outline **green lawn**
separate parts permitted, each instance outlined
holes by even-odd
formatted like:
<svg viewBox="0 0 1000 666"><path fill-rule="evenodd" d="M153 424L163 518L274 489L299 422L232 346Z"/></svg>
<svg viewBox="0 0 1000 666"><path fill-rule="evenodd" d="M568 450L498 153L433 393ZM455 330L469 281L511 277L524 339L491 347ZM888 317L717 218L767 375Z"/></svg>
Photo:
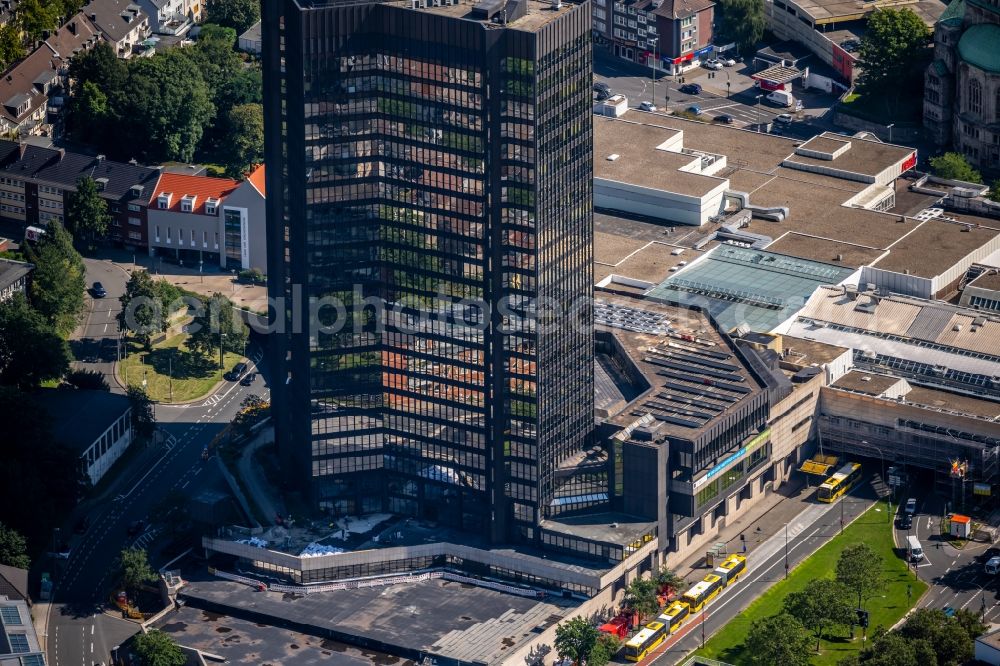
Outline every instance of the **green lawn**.
<svg viewBox="0 0 1000 666"><path fill-rule="evenodd" d="M182 334L170 338L153 347L152 351L146 353L140 345L130 341L128 358L116 366L118 378L124 383L141 386L145 378L147 392L152 400L162 402L186 402L205 396L241 358L239 354L227 352L224 357L224 369L218 368L218 352L209 360L189 351L183 344L187 336Z"/></svg>
<svg viewBox="0 0 1000 666"><path fill-rule="evenodd" d="M833 576L840 552L848 546L865 541L884 557L887 586L883 596L868 600L867 607L870 613L870 632L880 625L891 628L920 597L928 585L914 578L906 563L894 550L891 525L887 522L886 505L880 502L795 568L787 580L782 580L769 589L719 631L697 654L740 666L751 663L749 655L744 653L742 644L751 623L755 620L780 612L785 597L792 592L802 590L811 579ZM832 665L861 648L860 629L856 629L857 638L852 642L846 630L822 642L821 652L812 659L814 664ZM908 585L912 594L908 599ZM751 569L749 577L755 576Z"/></svg>

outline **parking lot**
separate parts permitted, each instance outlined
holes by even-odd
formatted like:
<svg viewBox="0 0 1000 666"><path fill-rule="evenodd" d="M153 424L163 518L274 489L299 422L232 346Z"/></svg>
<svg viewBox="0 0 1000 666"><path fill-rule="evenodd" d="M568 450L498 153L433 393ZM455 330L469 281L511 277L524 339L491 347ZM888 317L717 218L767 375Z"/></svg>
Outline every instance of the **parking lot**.
<svg viewBox="0 0 1000 666"><path fill-rule="evenodd" d="M695 68L679 77L671 77L659 72L654 83L653 70L617 58L601 47L594 47L595 81L606 82L615 93L623 94L628 98L630 107L638 107L641 102L652 100L661 112L684 111L697 104L704 120L709 121L720 115L731 115L735 127L755 127L772 123L775 117L790 110L769 105L763 98L757 99L763 92L754 86L750 66L743 62L714 72L701 68ZM837 131L830 118L830 107L837 101L834 95L816 91L796 88L793 94L803 103L803 110L794 114L794 121L787 125L772 125L773 132L801 138L808 138L825 131ZM682 85L696 83L703 89L698 95L681 92Z"/></svg>

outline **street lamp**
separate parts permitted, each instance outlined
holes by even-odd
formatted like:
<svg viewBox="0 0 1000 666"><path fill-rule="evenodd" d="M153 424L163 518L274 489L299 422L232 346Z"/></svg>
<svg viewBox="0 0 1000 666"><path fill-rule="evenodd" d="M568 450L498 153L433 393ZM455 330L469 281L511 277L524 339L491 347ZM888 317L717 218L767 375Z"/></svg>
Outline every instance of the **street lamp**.
<svg viewBox="0 0 1000 666"><path fill-rule="evenodd" d="M655 92L656 74L657 56L658 38L647 38L647 42L651 42L653 47L653 58L651 68L651 104L655 106Z"/></svg>
<svg viewBox="0 0 1000 666"><path fill-rule="evenodd" d="M891 123L887 125L888 135L888 139L889 143L892 143L892 128L894 127L894 123Z"/></svg>
<svg viewBox="0 0 1000 666"><path fill-rule="evenodd" d="M220 369L224 368L223 351L223 339L225 335L220 329L219 336L219 344L220 348L219 357L219 365Z"/></svg>

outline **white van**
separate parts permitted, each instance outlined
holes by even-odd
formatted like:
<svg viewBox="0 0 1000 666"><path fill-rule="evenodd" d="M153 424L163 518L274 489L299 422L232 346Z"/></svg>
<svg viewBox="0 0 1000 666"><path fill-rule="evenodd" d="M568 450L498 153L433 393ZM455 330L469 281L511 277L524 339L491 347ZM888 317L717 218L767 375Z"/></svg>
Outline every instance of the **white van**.
<svg viewBox="0 0 1000 666"><path fill-rule="evenodd" d="M790 92L782 90L775 90L767 95L766 100L775 105L788 108L792 107L795 103L795 99Z"/></svg>
<svg viewBox="0 0 1000 666"><path fill-rule="evenodd" d="M922 560L924 556L922 547L916 536L909 536L907 539L907 552L909 561L914 562L918 562Z"/></svg>

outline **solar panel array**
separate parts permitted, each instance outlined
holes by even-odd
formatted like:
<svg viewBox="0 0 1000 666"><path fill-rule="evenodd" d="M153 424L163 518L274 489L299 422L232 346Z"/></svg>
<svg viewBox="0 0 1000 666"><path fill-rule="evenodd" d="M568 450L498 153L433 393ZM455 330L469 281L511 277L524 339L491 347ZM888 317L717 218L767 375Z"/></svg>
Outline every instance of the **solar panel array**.
<svg viewBox="0 0 1000 666"><path fill-rule="evenodd" d="M660 388L632 410L635 415L650 414L659 421L693 429L701 428L752 391L741 371L742 367L731 353L702 348L695 343L672 341L648 349L642 360L654 368L656 375L662 378Z"/></svg>

